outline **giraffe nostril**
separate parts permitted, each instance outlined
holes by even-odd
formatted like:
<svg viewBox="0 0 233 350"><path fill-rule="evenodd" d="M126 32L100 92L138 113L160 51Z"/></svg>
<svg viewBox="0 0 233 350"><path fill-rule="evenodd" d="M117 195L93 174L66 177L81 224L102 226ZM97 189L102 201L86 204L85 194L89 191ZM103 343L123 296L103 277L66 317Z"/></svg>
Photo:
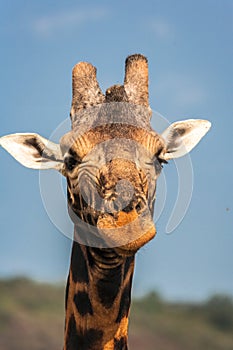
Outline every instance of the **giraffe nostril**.
<svg viewBox="0 0 233 350"><path fill-rule="evenodd" d="M137 212L138 213L139 213L143 210L143 206L144 207L142 202L140 201L136 204L135 209Z"/></svg>
<svg viewBox="0 0 233 350"><path fill-rule="evenodd" d="M128 213L132 211L132 210L136 210L136 211L138 214L142 212L144 208L143 202L139 201L141 202L138 202L135 206L135 202L131 201L133 202L130 203L122 209L122 211Z"/></svg>
<svg viewBox="0 0 233 350"><path fill-rule="evenodd" d="M134 208L133 204L131 202L129 205L125 206L122 210L122 211L127 213L131 212Z"/></svg>

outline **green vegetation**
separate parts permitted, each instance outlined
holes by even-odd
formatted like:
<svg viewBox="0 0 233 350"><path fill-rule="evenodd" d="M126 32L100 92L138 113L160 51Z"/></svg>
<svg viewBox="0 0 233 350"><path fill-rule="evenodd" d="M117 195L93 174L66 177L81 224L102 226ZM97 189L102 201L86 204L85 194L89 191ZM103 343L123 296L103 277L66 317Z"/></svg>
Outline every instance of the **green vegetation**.
<svg viewBox="0 0 233 350"><path fill-rule="evenodd" d="M132 323L131 328L132 343L138 344L134 339L138 339L150 340L144 346L141 342L141 349L152 350L156 348L160 350L233 350L233 302L231 298L224 296L214 296L205 303L201 304L175 304L164 302L154 291L142 299L134 301L131 314ZM137 349L133 345L132 349Z"/></svg>
<svg viewBox="0 0 233 350"><path fill-rule="evenodd" d="M130 330L130 350L152 350L156 349L161 350L233 350L233 301L227 296L214 296L205 303L197 305L166 303L157 293L153 292L143 298L134 300L131 311ZM45 350L49 349L53 350L62 349L64 321L64 286L58 286L36 283L23 278L4 280L0 281L0 350Z"/></svg>
<svg viewBox="0 0 233 350"><path fill-rule="evenodd" d="M62 287L36 283L23 278L0 281L0 350L50 350L62 349L63 339L63 335L64 313L63 309L64 301L64 288Z"/></svg>

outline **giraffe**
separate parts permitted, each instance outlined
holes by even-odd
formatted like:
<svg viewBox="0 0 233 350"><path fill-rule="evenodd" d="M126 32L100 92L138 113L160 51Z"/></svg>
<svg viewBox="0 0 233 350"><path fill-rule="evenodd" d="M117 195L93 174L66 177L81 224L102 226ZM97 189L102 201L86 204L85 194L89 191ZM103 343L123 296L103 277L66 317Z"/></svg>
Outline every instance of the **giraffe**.
<svg viewBox="0 0 233 350"><path fill-rule="evenodd" d="M191 151L212 126L208 120L184 120L171 124L161 135L155 132L150 125L151 113L148 98L148 65L147 58L139 53L126 58L124 84L111 86L104 95L99 86L96 75L96 68L87 62L80 62L72 70L72 102L70 114L72 129L62 137L58 145L37 134L31 133L5 135L0 138L0 144L18 161L25 166L34 169L55 169L67 178L67 198L69 214L74 224L74 236L65 299L66 309L64 340L64 350L123 350L128 349L128 321L131 299L131 292L136 252L143 246L155 237L156 229L152 218L155 199L156 181L161 172L163 163L167 163L171 159L180 157Z"/></svg>

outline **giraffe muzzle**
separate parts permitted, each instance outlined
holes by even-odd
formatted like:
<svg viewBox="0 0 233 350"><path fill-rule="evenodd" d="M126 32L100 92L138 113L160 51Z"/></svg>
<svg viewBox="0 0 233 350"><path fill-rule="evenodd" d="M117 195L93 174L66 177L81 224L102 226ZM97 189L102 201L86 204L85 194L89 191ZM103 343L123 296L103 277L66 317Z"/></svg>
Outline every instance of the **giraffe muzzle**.
<svg viewBox="0 0 233 350"><path fill-rule="evenodd" d="M121 255L127 256L135 254L138 250L152 239L153 239L156 233L156 229L151 216L149 209L148 208L139 214L134 208L131 212L120 211L114 216L108 213L106 213L99 217L97 224L97 226L101 235L105 240L108 244L109 247L114 247L117 252Z"/></svg>

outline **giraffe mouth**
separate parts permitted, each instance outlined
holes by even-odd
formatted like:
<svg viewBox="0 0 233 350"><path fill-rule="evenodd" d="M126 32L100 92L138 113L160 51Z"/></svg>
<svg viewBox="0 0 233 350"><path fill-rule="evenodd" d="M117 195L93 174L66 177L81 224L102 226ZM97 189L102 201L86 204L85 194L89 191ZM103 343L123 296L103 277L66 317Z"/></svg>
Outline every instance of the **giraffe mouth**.
<svg viewBox="0 0 233 350"><path fill-rule="evenodd" d="M139 238L134 241L127 244L123 246L117 247L115 249L118 254L124 256L130 256L136 254L136 253L140 248L146 244L155 237L156 233L155 225L154 227L153 225L150 229Z"/></svg>
<svg viewBox="0 0 233 350"><path fill-rule="evenodd" d="M118 212L115 217L107 213L104 214L98 219L97 226L102 236L108 244L110 248L110 246L114 248L119 255L126 256L130 256L135 254L138 250L152 239L153 239L156 233L156 229L151 217L149 210L147 210L139 214L135 210L131 210L133 211L127 213L122 211Z"/></svg>

